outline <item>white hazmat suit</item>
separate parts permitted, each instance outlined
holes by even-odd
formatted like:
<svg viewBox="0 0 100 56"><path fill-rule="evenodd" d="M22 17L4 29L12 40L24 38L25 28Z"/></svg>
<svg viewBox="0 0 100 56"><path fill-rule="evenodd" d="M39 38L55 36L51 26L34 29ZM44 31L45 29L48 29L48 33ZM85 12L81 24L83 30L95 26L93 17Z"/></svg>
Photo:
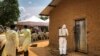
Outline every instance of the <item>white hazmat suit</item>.
<svg viewBox="0 0 100 56"><path fill-rule="evenodd" d="M66 38L68 35L68 28L67 30L65 23L59 30L59 50L61 55L64 54L66 54L67 46L67 42Z"/></svg>

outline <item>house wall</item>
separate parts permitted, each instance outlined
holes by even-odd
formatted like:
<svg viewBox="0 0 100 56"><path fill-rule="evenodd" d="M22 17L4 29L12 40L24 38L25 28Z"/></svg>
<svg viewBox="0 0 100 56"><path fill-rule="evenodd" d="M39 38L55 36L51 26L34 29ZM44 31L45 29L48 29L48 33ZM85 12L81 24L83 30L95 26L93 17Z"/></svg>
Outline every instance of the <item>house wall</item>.
<svg viewBox="0 0 100 56"><path fill-rule="evenodd" d="M100 56L100 43L99 45L100 41L100 0L61 0L61 1L58 5L58 6L54 8L50 14L50 28L49 26L50 34L50 47L58 49L58 38L59 40L58 35L58 27L62 25L62 24L66 24L69 31L69 36L67 37L68 43L68 51L74 51L75 49L74 35L73 26L74 28L75 19L84 18L85 18L87 27L87 36L88 48L88 52L89 56Z"/></svg>

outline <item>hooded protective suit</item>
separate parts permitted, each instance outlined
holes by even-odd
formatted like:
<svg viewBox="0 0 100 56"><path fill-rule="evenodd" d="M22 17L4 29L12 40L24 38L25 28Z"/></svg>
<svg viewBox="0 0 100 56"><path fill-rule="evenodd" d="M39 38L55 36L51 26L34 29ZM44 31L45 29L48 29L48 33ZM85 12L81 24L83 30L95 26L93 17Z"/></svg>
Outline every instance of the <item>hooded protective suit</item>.
<svg viewBox="0 0 100 56"><path fill-rule="evenodd" d="M16 56L16 48L19 47L19 42L18 33L16 31L12 30L8 30L6 33L6 43L3 51L2 56Z"/></svg>
<svg viewBox="0 0 100 56"><path fill-rule="evenodd" d="M28 47L31 42L31 33L30 29L24 29L20 32L25 36L23 37L24 39L22 46L22 50L27 51L28 49Z"/></svg>
<svg viewBox="0 0 100 56"><path fill-rule="evenodd" d="M66 38L68 35L68 29L67 29L65 24L63 24L63 25L59 30L59 48L60 54L66 54L67 46L67 42Z"/></svg>

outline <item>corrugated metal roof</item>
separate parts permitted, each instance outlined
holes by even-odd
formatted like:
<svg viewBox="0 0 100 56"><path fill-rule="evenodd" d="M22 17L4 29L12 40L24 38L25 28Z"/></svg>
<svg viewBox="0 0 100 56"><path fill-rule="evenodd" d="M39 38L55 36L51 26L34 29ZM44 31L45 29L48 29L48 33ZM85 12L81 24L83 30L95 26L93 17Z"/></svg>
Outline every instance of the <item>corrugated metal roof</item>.
<svg viewBox="0 0 100 56"><path fill-rule="evenodd" d="M52 1L40 14L40 15L49 16L49 14L51 11L52 9L53 11L53 7L54 9L61 0L52 0Z"/></svg>

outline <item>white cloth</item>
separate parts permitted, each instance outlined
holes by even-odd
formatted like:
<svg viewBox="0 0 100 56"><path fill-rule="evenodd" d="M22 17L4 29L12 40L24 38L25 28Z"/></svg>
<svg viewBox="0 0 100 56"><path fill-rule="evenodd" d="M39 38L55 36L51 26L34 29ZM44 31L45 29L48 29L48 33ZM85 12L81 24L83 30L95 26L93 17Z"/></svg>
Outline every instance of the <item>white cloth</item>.
<svg viewBox="0 0 100 56"><path fill-rule="evenodd" d="M65 25L64 26L63 25L61 29L59 29L59 48L60 54L66 54L67 46L67 42L66 38L68 35L68 31Z"/></svg>
<svg viewBox="0 0 100 56"><path fill-rule="evenodd" d="M67 47L66 44L67 46L67 42L66 38L62 37L60 37L59 40L59 48L60 54L66 54Z"/></svg>
<svg viewBox="0 0 100 56"><path fill-rule="evenodd" d="M59 29L59 36L68 36L68 30L66 29Z"/></svg>

